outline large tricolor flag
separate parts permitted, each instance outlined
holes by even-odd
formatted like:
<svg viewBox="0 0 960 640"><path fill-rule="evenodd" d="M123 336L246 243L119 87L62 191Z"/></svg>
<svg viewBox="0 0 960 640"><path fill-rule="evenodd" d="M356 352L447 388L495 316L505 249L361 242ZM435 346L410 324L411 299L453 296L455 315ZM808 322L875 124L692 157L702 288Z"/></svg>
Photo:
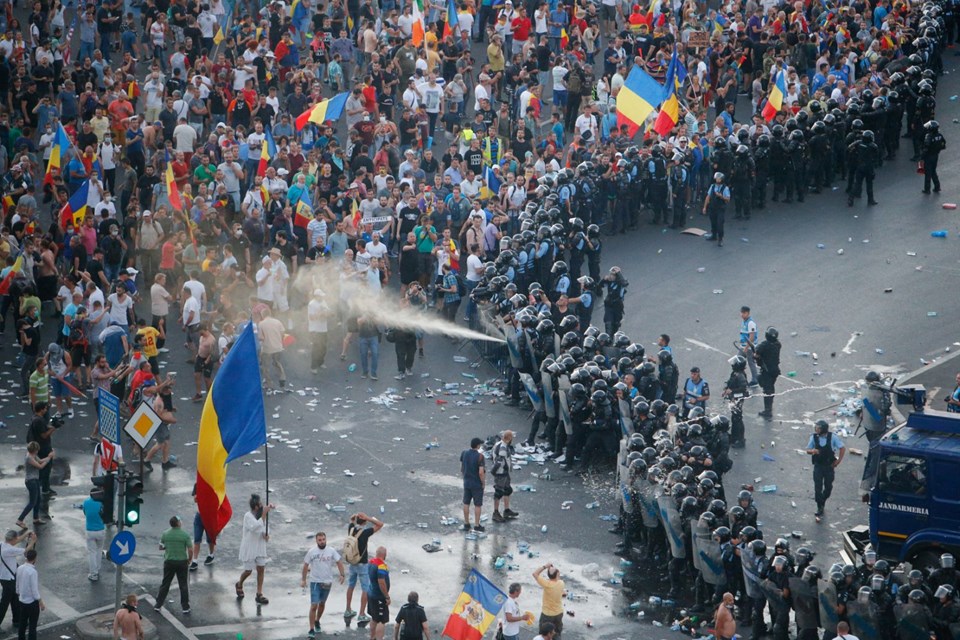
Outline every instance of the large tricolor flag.
<svg viewBox="0 0 960 640"><path fill-rule="evenodd" d="M446 19L443 30L442 37L445 38L454 35L457 30L459 30L459 20L454 0L447 0Z"/></svg>
<svg viewBox="0 0 960 640"><path fill-rule="evenodd" d="M256 175L262 177L263 177L271 159L277 156L277 147L269 130L264 129L265 137L261 145L261 154Z"/></svg>
<svg viewBox="0 0 960 640"><path fill-rule="evenodd" d="M165 151L166 169L164 175L164 179L168 194L168 199L173 209L178 212L183 212L183 206L173 172L169 151Z"/></svg>
<svg viewBox="0 0 960 640"><path fill-rule="evenodd" d="M667 71L664 89L664 100L653 128L660 136L666 136L679 121L679 96L682 85L686 78L686 70L679 59L677 50L675 47Z"/></svg>
<svg viewBox="0 0 960 640"><path fill-rule="evenodd" d="M311 199L307 190L304 190L295 207L295 215L294 224L305 229L313 219L314 215Z"/></svg>
<svg viewBox="0 0 960 640"><path fill-rule="evenodd" d="M227 355L211 386L202 411L198 440L196 500L203 525L208 534L215 535L222 531L232 516L232 508L226 494L227 463L252 452L266 444L266 427L256 342L252 323L248 323Z"/></svg>
<svg viewBox="0 0 960 640"><path fill-rule="evenodd" d="M323 100L305 111L296 118L295 122L297 131L302 130L308 122L312 122L321 126L325 121L336 121L342 116L349 93L350 92L344 92L327 99Z"/></svg>
<svg viewBox="0 0 960 640"><path fill-rule="evenodd" d="M86 216L90 185L90 181L86 180L75 192L61 210L59 216L61 227L66 228L67 223L72 223L75 227L79 227L83 222Z"/></svg>
<svg viewBox="0 0 960 640"><path fill-rule="evenodd" d="M462 592L457 600L441 635L454 640L480 640L488 628L493 622L506 601L507 595L476 570L472 569L467 579Z"/></svg>
<svg viewBox="0 0 960 640"><path fill-rule="evenodd" d="M618 127L627 124L631 138L643 124L647 117L661 104L663 97L663 87L651 76L635 64L617 96L616 106Z"/></svg>
<svg viewBox="0 0 960 640"><path fill-rule="evenodd" d="M422 0L412 0L412 16L414 20L412 27L412 39L415 47L419 47L424 42L426 30L423 13Z"/></svg>
<svg viewBox="0 0 960 640"><path fill-rule="evenodd" d="M22 271L24 262L22 252L16 259L8 272L0 282L0 295L8 294L11 285L15 277Z"/></svg>
<svg viewBox="0 0 960 640"><path fill-rule="evenodd" d="M55 168L61 172L70 145L70 141L62 125L63 124L59 124L51 148L51 152L43 183L44 185L53 184L54 178L53 169Z"/></svg>
<svg viewBox="0 0 960 640"><path fill-rule="evenodd" d="M488 166L484 168L483 180L484 184L482 185L479 193L481 200L488 200L497 196L502 186L502 182L492 167Z"/></svg>
<svg viewBox="0 0 960 640"><path fill-rule="evenodd" d="M786 94L785 77L785 73L782 69L777 74L769 95L767 102L762 111L762 115L767 122L770 122L783 107L783 100Z"/></svg>

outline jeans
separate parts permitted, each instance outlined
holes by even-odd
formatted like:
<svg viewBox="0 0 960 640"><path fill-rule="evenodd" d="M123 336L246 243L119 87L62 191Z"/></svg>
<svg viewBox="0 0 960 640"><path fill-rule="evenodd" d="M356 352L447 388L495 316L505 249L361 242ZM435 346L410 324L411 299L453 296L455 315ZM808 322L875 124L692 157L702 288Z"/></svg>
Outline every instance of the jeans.
<svg viewBox="0 0 960 640"><path fill-rule="evenodd" d="M81 61L88 57L93 60L94 56L95 44L92 42L81 42L79 50L76 60Z"/></svg>
<svg viewBox="0 0 960 640"><path fill-rule="evenodd" d="M39 519L40 495L40 479L28 479L24 481L29 494L28 502L19 516L18 521L22 521L32 509L34 521Z"/></svg>
<svg viewBox="0 0 960 640"><path fill-rule="evenodd" d="M469 322L471 328L475 328L477 320L475 317L477 314L477 305L470 295L470 294L480 282L467 279L464 280L467 291L467 300L465 312L465 315Z"/></svg>
<svg viewBox="0 0 960 640"><path fill-rule="evenodd" d="M739 350L738 348L738 354L744 357L746 360L750 369L752 377L750 381L751 384L758 380L758 373L756 361L754 357L754 348L743 344ZM722 238L722 231L721 236Z"/></svg>
<svg viewBox="0 0 960 640"><path fill-rule="evenodd" d="M363 375L369 375L373 377L377 377L378 360L379 350L379 339L377 335L370 337L360 337L358 342L362 371Z"/></svg>
<svg viewBox="0 0 960 640"><path fill-rule="evenodd" d="M832 464L813 464L813 475L815 496L815 500L819 510L822 511L826 502L829 498L832 492L835 470Z"/></svg>
<svg viewBox="0 0 960 640"><path fill-rule="evenodd" d="M98 576L100 572L102 561L102 549L105 536L105 530L95 531L86 531L86 541L88 557L89 575L94 576Z"/></svg>
<svg viewBox="0 0 960 640"><path fill-rule="evenodd" d="M324 363L327 351L327 332L311 332L312 347L311 362L311 368L316 369L325 364Z"/></svg>
<svg viewBox="0 0 960 640"><path fill-rule="evenodd" d="M189 560L165 560L163 566L163 577L160 589L157 596L156 603L156 607L162 607L164 604L174 577L177 578L180 594L180 600L182 609L189 609L189 598L188 575Z"/></svg>

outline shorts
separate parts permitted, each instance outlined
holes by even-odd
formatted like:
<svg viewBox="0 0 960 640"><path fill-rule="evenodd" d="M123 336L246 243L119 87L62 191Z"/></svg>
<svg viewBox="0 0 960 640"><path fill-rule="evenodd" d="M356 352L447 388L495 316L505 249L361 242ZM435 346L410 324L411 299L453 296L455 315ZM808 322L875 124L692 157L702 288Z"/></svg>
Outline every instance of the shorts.
<svg viewBox="0 0 960 640"><path fill-rule="evenodd" d="M166 422L161 422L156 431L154 435L154 438L159 445L170 440L171 436L169 426Z"/></svg>
<svg viewBox="0 0 960 640"><path fill-rule="evenodd" d="M200 373L205 378L212 378L214 363L214 358L203 359L198 356L194 363L194 373Z"/></svg>
<svg viewBox="0 0 960 640"><path fill-rule="evenodd" d="M310 601L312 605L325 603L330 593L332 587L332 583L326 583L310 582Z"/></svg>
<svg viewBox="0 0 960 640"><path fill-rule="evenodd" d="M366 563L362 563L357 565L348 564L348 588L353 588L356 586L358 578L362 589L365 594L370 591L370 581L368 568Z"/></svg>
<svg viewBox="0 0 960 640"><path fill-rule="evenodd" d="M358 318L354 316L347 319L347 329L348 333L358 333Z"/></svg>
<svg viewBox="0 0 960 640"><path fill-rule="evenodd" d="M199 333L200 325L196 323L195 325L191 325L186 328L186 340L188 344L198 345L199 341Z"/></svg>
<svg viewBox="0 0 960 640"><path fill-rule="evenodd" d="M466 488L465 486L463 493L463 504L468 506L471 502L477 507L482 506L483 500L483 488Z"/></svg>
<svg viewBox="0 0 960 640"><path fill-rule="evenodd" d="M600 15L601 19L608 20L616 20L617 16L617 5L611 5L601 4L600 10Z"/></svg>
<svg viewBox="0 0 960 640"><path fill-rule="evenodd" d="M76 345L71 347L70 350L72 361L74 367L83 366L89 367L91 364L90 350L86 344L82 345Z"/></svg>
<svg viewBox="0 0 960 640"><path fill-rule="evenodd" d="M67 386L58 378L50 377L51 389L50 397L55 398L65 397L70 398L71 393ZM62 378L67 382L72 384L72 375L66 375Z"/></svg>
<svg viewBox="0 0 960 640"><path fill-rule="evenodd" d="M196 513L194 518L193 527L193 542L198 545L203 541L205 535L207 543L212 545L216 543L217 535L210 535L204 528L200 514Z"/></svg>
<svg viewBox="0 0 960 640"><path fill-rule="evenodd" d="M252 560L242 562L244 571L252 571L258 567L264 567L269 559L265 557L259 556Z"/></svg>
<svg viewBox="0 0 960 640"><path fill-rule="evenodd" d="M387 624L390 622L389 608L387 604L386 600L377 598L369 598L367 608L368 615L371 617L372 622L376 623Z"/></svg>
<svg viewBox="0 0 960 640"><path fill-rule="evenodd" d="M513 489L511 485L511 480L509 474L505 474L501 475L494 475L494 498L498 499L509 496L513 493Z"/></svg>

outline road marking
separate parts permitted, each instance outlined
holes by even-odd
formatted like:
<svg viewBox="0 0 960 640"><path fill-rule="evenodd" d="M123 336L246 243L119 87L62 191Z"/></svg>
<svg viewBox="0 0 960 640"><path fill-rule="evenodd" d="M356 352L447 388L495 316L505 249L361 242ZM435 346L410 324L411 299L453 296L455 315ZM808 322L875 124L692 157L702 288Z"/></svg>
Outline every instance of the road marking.
<svg viewBox="0 0 960 640"><path fill-rule="evenodd" d="M71 607L63 600L48 590L45 590L44 599L44 603L48 611L55 615L59 618L64 619L68 618L73 619L80 617L81 613Z"/></svg>
<svg viewBox="0 0 960 640"><path fill-rule="evenodd" d="M106 611L112 611L114 607L111 603L82 613L74 611L76 615L74 618L60 619L46 623L37 627L38 635L43 636L41 632L70 623L74 620L97 614ZM2 640L13 640L17 638L17 634L11 634ZM45 604L49 601L50 595L48 591L43 599Z"/></svg>
<svg viewBox="0 0 960 640"><path fill-rule="evenodd" d="M851 355L857 351L851 349L852 344L856 339L862 335L862 332L857 331L852 333L850 338L842 349L843 354Z"/></svg>
<svg viewBox="0 0 960 640"><path fill-rule="evenodd" d="M230 635L250 629L250 624L221 624L219 625L212 625L190 628L190 632L197 636L219 634ZM287 628L291 624L291 620L283 618L267 621L257 621L256 628L263 631L274 628Z"/></svg>
<svg viewBox="0 0 960 640"><path fill-rule="evenodd" d="M159 614L166 619L172 626L186 638L189 640L200 640L197 636L168 610L166 607L162 607ZM151 595L142 595L138 599L146 601L153 605L157 604L155 600Z"/></svg>
<svg viewBox="0 0 960 640"><path fill-rule="evenodd" d="M704 349L713 351L721 354L727 357L732 357L731 355L721 350L701 341L690 338L683 338L688 342L694 345Z"/></svg>

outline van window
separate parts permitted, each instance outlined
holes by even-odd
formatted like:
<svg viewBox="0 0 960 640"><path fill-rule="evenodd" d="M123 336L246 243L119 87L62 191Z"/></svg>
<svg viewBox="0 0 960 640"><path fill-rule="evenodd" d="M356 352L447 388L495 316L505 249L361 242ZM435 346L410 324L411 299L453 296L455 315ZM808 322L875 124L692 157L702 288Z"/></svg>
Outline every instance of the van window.
<svg viewBox="0 0 960 640"><path fill-rule="evenodd" d="M890 455L881 462L879 473L879 488L885 492L912 495L926 495L928 474L925 459L905 456Z"/></svg>

